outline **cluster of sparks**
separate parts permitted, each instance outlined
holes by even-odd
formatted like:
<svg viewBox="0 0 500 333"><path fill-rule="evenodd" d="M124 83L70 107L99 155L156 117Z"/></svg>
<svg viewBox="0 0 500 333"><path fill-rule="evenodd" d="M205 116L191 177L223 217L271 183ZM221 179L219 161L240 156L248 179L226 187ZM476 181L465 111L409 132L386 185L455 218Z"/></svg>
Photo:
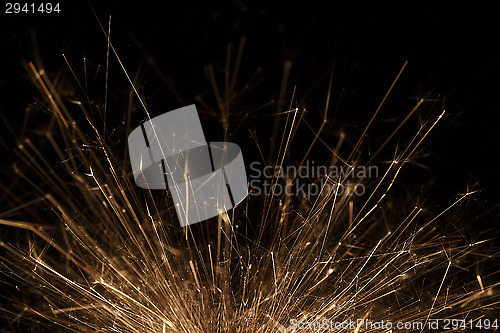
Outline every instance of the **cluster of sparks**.
<svg viewBox="0 0 500 333"><path fill-rule="evenodd" d="M126 154L120 157L94 118L94 113L105 114L106 106L99 106L87 99L76 101L65 97L41 67L28 62L26 69L40 93L39 108L51 113L50 126L39 135L59 162L57 168L30 138L22 138L15 152L19 162L28 168L12 168L17 184L23 183L33 196L29 201L4 183L2 189L10 199L0 213L0 225L18 230L15 240L1 238L1 269L10 276L10 284L29 296L25 302L6 297L1 310L7 322L6 331L14 331L19 322L31 322L52 331L77 332L307 332L293 328L291 321L342 321L351 320L426 322L438 318L479 319L498 308L494 276L483 276L476 269L477 265L492 258L493 254L482 250L488 239L471 242L455 227L443 232L443 221L456 217L456 210L475 193L469 190L438 211L427 211L425 207L395 207L390 196L391 190L423 141L444 115L442 110L423 123L407 146L399 151L363 197L354 197L348 188L341 196L337 192L344 179L327 178L321 193L313 199L287 195L249 198L233 210L197 225L180 228L167 193L135 188ZM346 152L343 133L331 146L322 137L322 132L328 125L329 95L326 102L322 126L313 130L315 138L309 146L320 145L331 159L331 166L352 166L355 154L372 123L399 77L400 71L353 150ZM280 105L278 112L284 124L282 134L274 137L274 164L279 167L293 151L295 130L306 122L303 108ZM231 109L230 94L218 95L218 109L226 125ZM73 118L76 111L85 116L91 132L85 132ZM422 99L381 146L381 150L424 101ZM87 84L74 75L84 97ZM344 332L366 332L365 326L359 325ZM219 92L213 72L209 71L214 90ZM114 52L108 37L108 56ZM294 158L304 163L310 150L306 155ZM378 151L366 163L373 163Z"/></svg>

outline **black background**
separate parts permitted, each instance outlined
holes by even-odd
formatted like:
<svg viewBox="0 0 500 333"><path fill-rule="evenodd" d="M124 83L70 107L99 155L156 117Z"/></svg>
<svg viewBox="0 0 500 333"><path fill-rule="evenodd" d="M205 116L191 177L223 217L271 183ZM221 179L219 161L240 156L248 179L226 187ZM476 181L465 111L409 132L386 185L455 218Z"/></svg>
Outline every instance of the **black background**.
<svg viewBox="0 0 500 333"><path fill-rule="evenodd" d="M402 200L411 209L413 204L407 197L423 202L432 211L442 211L469 189L482 190L467 201L456 221L460 233L470 240L489 238L497 233L500 210L500 101L500 11L496 1L377 1L370 2L293 1L286 4L245 0L221 2L160 1L108 2L91 1L95 14L87 1L60 1L60 14L5 14L1 7L0 56L0 151L3 157L2 174L17 160L14 150L21 136L16 129L21 128L26 116L26 107L40 96L22 65L23 61L40 61L49 77L57 77L62 73L73 83L75 99L83 99L61 53L66 55L78 78L84 77L83 58L87 61L89 77L95 77L89 89L89 98L103 104L107 41L98 21L106 28L111 14L111 40L127 71L133 77L140 66L138 89L145 99L152 116L192 103L199 94L214 107L214 94L203 68L212 63L221 82L228 45L232 43L233 57L242 37L247 38L237 89L249 83L248 93L235 103L230 122L230 140L242 146L246 163L259 159L259 152L249 135L249 130L257 132L263 151L268 150L277 107L276 102L255 112L261 105L278 100L284 61L291 61L292 65L284 102L288 105L295 85L297 97L291 106L308 109L307 120L318 129L325 102L330 71L334 68L332 98L328 121L322 137L334 147L339 131L347 132L346 147L352 148L405 61L408 65L371 128L361 150L369 157L396 127L421 98L428 100L391 141L377 159L380 164L388 161L410 141L424 119L433 121L445 108L446 114L429 136L402 175L395 193L403 193ZM115 57L111 55L109 75L110 92L107 124L117 131L108 138L120 149L125 150L126 131L120 124L124 117L130 87ZM221 140L223 131L216 117L209 117L198 104L208 142ZM305 128L293 146L299 159L311 141L311 132ZM37 128L43 128L44 116L30 113L28 135L36 135ZM309 159L328 161L324 147L319 144ZM133 128L144 120L144 114L136 111L132 120ZM248 81L259 67L260 71L255 81ZM3 227L4 236L14 231ZM235 126L248 114L241 126Z"/></svg>
<svg viewBox="0 0 500 333"><path fill-rule="evenodd" d="M379 116L380 124L374 126L364 150L375 149L406 115L420 98L444 100L446 115L425 143L426 155L417 161L424 168L404 178L410 191L421 182L437 188L434 199L451 198L472 188L481 190L474 215L488 214L479 230L494 228L498 217L500 125L499 94L500 28L499 11L494 1L392 1L331 3L326 1L296 1L285 4L249 1L208 2L152 1L93 3L96 15L87 1L61 1L61 14L4 14L2 9L1 111L10 122L18 125L24 118L23 108L37 95L21 65L21 60L31 60L36 53L30 33L35 30L40 57L48 73L56 73L66 66L61 54L65 53L81 79L83 58L88 59L89 73L99 65L105 67L107 40L99 25L98 18L106 29L111 14L111 40L129 73L135 74L141 59L150 58L180 95L180 101L147 61L141 68L139 87L152 114L156 115L194 101L197 94L215 104L210 85L202 67L212 63L223 69L228 43L236 50L242 36L247 38L239 82L240 89L257 69L261 69L258 80L251 83L250 93L235 105L244 113L278 97L284 61L290 60L293 65L287 88L286 104L290 102L293 86L297 86L297 98L292 105L308 109L319 121L324 107L330 69L335 65L332 103L327 130L335 134L339 128L361 132L405 61L409 64ZM380 157L390 159L399 140L403 143L418 127L421 120L440 115L442 103L425 102L417 114L391 143L387 154ZM247 129L269 134L274 118L255 113L232 139L242 145L251 145ZM127 82L115 58L110 57L110 84L118 91L128 92ZM102 99L104 88L104 72L102 67L90 92L91 98ZM118 97L110 96L110 105L119 111L110 112L108 122L120 121L122 110ZM207 137L212 140L221 138L221 132L215 121L215 126L205 126ZM4 130L3 148L9 150L17 138ZM254 146L245 150L247 155L258 154ZM263 112L276 113L276 103ZM140 115L133 119L137 123L143 119ZM260 142L269 143L266 137Z"/></svg>

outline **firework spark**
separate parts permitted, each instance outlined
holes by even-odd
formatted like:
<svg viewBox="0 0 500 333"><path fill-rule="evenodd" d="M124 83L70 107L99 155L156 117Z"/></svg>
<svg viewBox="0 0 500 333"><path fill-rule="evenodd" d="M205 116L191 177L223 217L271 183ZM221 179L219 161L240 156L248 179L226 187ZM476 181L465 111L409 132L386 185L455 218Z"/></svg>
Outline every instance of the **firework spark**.
<svg viewBox="0 0 500 333"><path fill-rule="evenodd" d="M339 330L344 332L393 331L387 328L367 328L366 322L421 323L415 330L426 331L433 320L448 318L467 320L489 319L498 307L496 271L477 272L477 268L495 256L486 246L492 239L468 240L454 221L460 221L461 206L477 193L471 188L438 210L419 203L404 206L391 194L406 166L414 161L422 143L445 115L445 110L432 111L405 147L397 149L392 161L381 165L379 178L366 181L349 173L341 176L317 175L307 182L321 184L321 189L314 197L272 193L268 196L251 196L234 210L197 225L179 228L168 192L138 190L134 185L125 149L113 141L108 108L108 73L106 69L106 92L103 104L93 101L88 94L87 76L82 80L76 75L70 59L64 58L83 98L68 96L61 84L54 83L41 64L28 63L25 67L40 95L33 107L50 115L50 120L45 129L36 128L32 135L22 136L15 152L17 161L9 174L13 182L0 184L7 198L0 214L0 224L8 228L15 238L2 237L1 263L7 283L30 296L23 299L7 299L2 308L7 330L15 330L16 325L27 322L54 331L97 332L260 332L330 331L326 328L308 327L307 323L356 323ZM359 138L351 148L345 146L345 133L334 136L323 134L330 124L328 114L333 76L332 72L321 125L317 128L308 122L307 112L302 105L278 103L272 149L259 142L259 130L251 133L264 162L268 153L278 170L291 157L301 166L318 146L332 167L342 167L352 171L356 165L375 165L377 155L387 147L396 133L424 102L420 100L372 156L364 156L359 149L369 129L404 69L405 63ZM212 115L220 119L227 138L230 128L238 128L242 125L228 121L234 111L235 85L244 46L243 40L232 69L229 60L225 70L226 85L219 88L213 66L206 69L218 106L212 107L200 97L197 101ZM131 128L131 111L138 100L145 117L150 117L146 105L136 88L136 81L128 75L108 37L110 29L104 29L108 43L108 57L114 55L123 69L132 88L129 109L124 122L125 132ZM299 129L305 128L313 133L313 139L302 156L295 153ZM291 183L300 175L278 174L271 181ZM284 66L282 86L286 87L291 63ZM354 195L355 188L362 183L368 191L362 196ZM283 87L280 101L285 99Z"/></svg>

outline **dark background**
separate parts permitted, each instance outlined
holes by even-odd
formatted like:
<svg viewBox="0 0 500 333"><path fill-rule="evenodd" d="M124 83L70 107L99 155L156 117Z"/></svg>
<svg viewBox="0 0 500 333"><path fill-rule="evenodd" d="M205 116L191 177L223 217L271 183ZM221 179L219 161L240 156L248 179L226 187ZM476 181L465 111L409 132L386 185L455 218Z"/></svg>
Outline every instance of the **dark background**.
<svg viewBox="0 0 500 333"><path fill-rule="evenodd" d="M421 184L437 189L428 200L448 202L468 189L482 189L475 199L473 216L484 215L476 229L484 231L493 228L498 217L499 182L500 114L498 96L500 85L499 78L500 12L495 1L391 1L330 3L326 1L295 1L283 4L242 0L231 2L152 1L93 3L97 19L87 1L61 1L61 13L44 14L2 14L1 111L14 128L25 118L24 109L37 94L20 62L39 56L48 74L58 74L66 65L61 53L65 53L79 78L83 75L83 57L87 59L88 73L95 73L97 66L102 66L89 90L90 98L103 99L107 41L98 23L97 17L106 28L111 13L111 39L128 72L133 76L143 60L138 88L144 97L153 116L192 102L198 94L215 106L210 84L203 70L204 66L214 64L221 83L228 44L232 43L233 57L242 36L247 38L238 86L250 85L249 93L236 102L233 123L237 123L244 113L251 114L231 139L244 146L246 156L258 156L257 151L248 134L248 129L258 130L262 138L260 142L267 146L275 117L262 116L277 112L276 102L256 113L249 112L270 101L278 99L284 61L292 61L292 68L284 102L288 105L295 85L297 97L292 106L308 109L311 124L319 125L325 102L330 70L334 68L332 103L326 133L335 137L340 129L359 136L398 72L407 60L408 65L369 133L369 138L362 148L369 152L376 149L407 114L420 98L439 101L426 103L391 142L379 160L390 160L397 146L406 144L423 120L436 118L444 107L446 115L424 144L425 155L418 158L418 166L410 167L404 183L410 193ZM121 121L124 111L118 92L128 93L129 86L114 56L110 60L110 83L111 87L110 104L109 123ZM204 125L208 140L221 139L222 131L216 120L207 119L209 126ZM1 146L9 151L17 136L6 134ZM134 115L134 125L143 120L143 115ZM31 31L35 32L38 47L34 47ZM258 79L249 81L259 67ZM353 146L356 140L348 139L347 145Z"/></svg>
<svg viewBox="0 0 500 333"><path fill-rule="evenodd" d="M334 70L331 105L322 139L334 146L341 130L347 133L344 153L353 147L405 61L408 65L370 130L361 150L366 161L422 97L426 101L377 158L377 163L383 165L404 148L424 121L433 121L445 108L446 114L422 145L395 185L393 200L400 200L408 209L422 201L432 217L442 211L468 190L482 190L460 205L458 212L439 224L455 226L468 242L496 236L500 212L500 101L500 11L496 1L376 1L370 2L294 1L283 4L247 0L220 2L160 1L110 2L92 1L96 14L86 0L60 1L61 14L5 14L3 6L0 11L0 151L2 155L0 174L9 174L11 165L16 162L15 148L23 136L37 136L37 129L44 128L48 116L40 112L30 112L27 119L27 106L40 96L22 65L26 60L41 64L50 77L69 81L72 88L68 95L80 100L84 98L62 56L64 52L79 79L84 78L83 59L87 61L89 99L103 105L107 42L98 21L106 28L111 13L111 40L129 74L133 77L139 70L138 89L153 116L194 102L199 95L212 106L216 105L213 91L204 71L205 66L213 64L219 84L223 82L227 48L231 43L233 59L242 37L247 38L237 86L240 91L248 84L248 92L233 104L229 131L231 140L242 147L247 164L260 158L248 130L257 132L263 151L269 151L285 61L291 61L292 67L283 104L307 110L306 120L317 129L321 123L330 73ZM120 125L126 114L130 87L115 57L110 56L108 125L111 129L108 140L124 151L127 130ZM208 142L222 139L223 133L220 121L197 103ZM292 148L299 160L313 138L311 133L304 125ZM321 163L330 161L323 146L318 143L308 159ZM132 128L145 119L138 106L132 118ZM0 228L0 232L8 239L15 232L10 228ZM26 118L28 127L25 134L19 133ZM483 274L495 271L497 267L486 267ZM290 101L295 85L297 98Z"/></svg>

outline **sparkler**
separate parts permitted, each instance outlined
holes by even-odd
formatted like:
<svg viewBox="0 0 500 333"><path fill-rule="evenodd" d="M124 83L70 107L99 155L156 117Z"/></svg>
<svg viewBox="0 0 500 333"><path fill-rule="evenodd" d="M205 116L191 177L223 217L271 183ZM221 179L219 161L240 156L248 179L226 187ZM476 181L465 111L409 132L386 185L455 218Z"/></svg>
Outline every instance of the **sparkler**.
<svg viewBox="0 0 500 333"><path fill-rule="evenodd" d="M37 108L50 114L50 122L46 128L31 135L23 135L15 154L18 161L10 173L14 183L1 183L5 200L0 217L0 223L16 237L1 237L1 262L7 283L29 296L22 301L6 297L2 307L6 332L22 325L64 332L264 332L328 331L332 328L307 327L307 323L326 321L332 323L354 321L355 325L340 328L344 332L399 331L385 327L367 328L366 322L400 322L421 323L414 331L428 331L428 323L435 319L452 318L464 320L491 319L498 308L498 271L483 273L475 268L495 257L486 246L492 239L468 240L454 222L460 219L460 209L477 191L468 190L436 212L421 203L400 207L391 192L426 137L439 123L446 111L434 112L416 131L409 144L381 169L380 177L367 183L361 179L316 175L310 182L322 181L321 191L313 198L284 194L249 198L234 211L197 225L179 228L169 193L139 190L134 185L125 149L112 141L106 113L107 96L103 104L94 103L87 94L88 81L73 75L82 99L67 96L40 65L29 62L26 69L40 93ZM330 94L327 98L321 125L317 129L307 122L306 112L301 105L280 105L279 113L285 124L281 134L274 136L273 166L282 167L289 155L303 165L314 147L321 146L333 166L373 165L379 152L387 148L391 138L424 102L420 100L378 150L369 158L357 153L364 138L404 68L397 76L354 147L350 150L344 145L345 134L327 139L322 132L328 127ZM220 94L214 72L208 67L207 73L216 94L220 114L226 137L230 123L235 87L231 79ZM299 127L309 128L315 135L304 156L293 155ZM365 184L368 190L363 196L353 195L354 187L350 186L338 194L348 180L354 185ZM134 80L126 74L147 118L149 114L136 89ZM236 61L235 68L226 67L226 76L236 75L240 61ZM267 152L255 132L254 138L263 157ZM111 56L119 58L108 38ZM286 174L285 182L292 182L297 175ZM127 114L126 129L132 128L131 117ZM70 72L74 74L73 64L65 57ZM48 146L43 151L39 148L41 141ZM243 46L238 51L237 59L241 59Z"/></svg>

